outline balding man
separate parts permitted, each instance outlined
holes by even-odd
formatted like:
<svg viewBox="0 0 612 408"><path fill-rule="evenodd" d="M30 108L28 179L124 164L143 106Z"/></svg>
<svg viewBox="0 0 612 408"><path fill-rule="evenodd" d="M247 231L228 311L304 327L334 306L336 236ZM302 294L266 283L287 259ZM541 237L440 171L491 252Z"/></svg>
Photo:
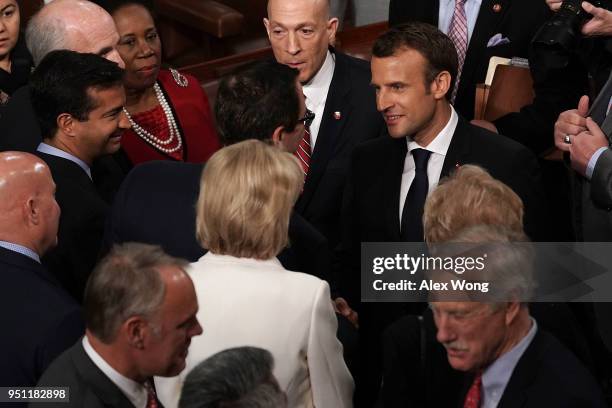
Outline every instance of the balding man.
<svg viewBox="0 0 612 408"><path fill-rule="evenodd" d="M84 0L54 0L42 8L29 22L26 31L26 44L32 55L36 66L51 50L66 49L83 53L93 53L117 63L123 69L124 63L115 48L119 38L112 17L104 10L94 3ZM30 89L27 85L16 91L0 117L0 128L2 132L0 139L0 151L13 150L34 152L42 139L41 131L32 108L29 95Z"/></svg>
<svg viewBox="0 0 612 408"><path fill-rule="evenodd" d="M2 278L0 289L0 305L3 334L0 338L0 385L5 386L33 386L53 359L74 343L85 332L80 308L63 290L53 276L47 272L40 262L40 258L47 250L56 245L60 210L54 198L55 185L48 167L42 160L28 153L14 152L0 153L0 271Z"/></svg>
<svg viewBox="0 0 612 408"><path fill-rule="evenodd" d="M329 0L269 0L268 5L268 17L264 21L276 60L298 70L306 99L306 107L316 115L301 143L298 155L307 176L303 192L296 205L296 210L324 234L328 238L331 248L339 242L340 205L348 169L348 162L354 146L358 143L378 136L384 127L381 118L376 111L374 90L370 87L370 73L367 62L346 55L336 51L329 45L334 41L338 24L338 18L330 18Z"/></svg>
<svg viewBox="0 0 612 408"><path fill-rule="evenodd" d="M39 382L38 386L57 386L70 387L70 404L60 403L55 404L41 403L40 407L95 407L138 408L161 407L154 392L152 376L177 376L185 367L185 361L192 337L203 333L196 317L198 306L195 290L191 279L184 270L186 261L168 256L159 247L133 243L116 247L97 267L88 283L85 296L86 336L54 361Z"/></svg>

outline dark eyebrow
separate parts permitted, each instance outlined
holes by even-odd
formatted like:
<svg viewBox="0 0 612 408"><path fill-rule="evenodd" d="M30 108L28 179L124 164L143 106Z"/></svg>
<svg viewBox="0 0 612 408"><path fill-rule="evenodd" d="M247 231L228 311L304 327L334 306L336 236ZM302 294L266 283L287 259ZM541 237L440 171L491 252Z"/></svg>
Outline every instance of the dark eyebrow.
<svg viewBox="0 0 612 408"><path fill-rule="evenodd" d="M103 115L103 117L110 117L115 116L120 113L123 108L123 106L120 106L110 110Z"/></svg>
<svg viewBox="0 0 612 408"><path fill-rule="evenodd" d="M0 12L4 12L7 9L11 7L17 8L16 7L16 5L14 4L9 4L7 5L3 8L0 10Z"/></svg>

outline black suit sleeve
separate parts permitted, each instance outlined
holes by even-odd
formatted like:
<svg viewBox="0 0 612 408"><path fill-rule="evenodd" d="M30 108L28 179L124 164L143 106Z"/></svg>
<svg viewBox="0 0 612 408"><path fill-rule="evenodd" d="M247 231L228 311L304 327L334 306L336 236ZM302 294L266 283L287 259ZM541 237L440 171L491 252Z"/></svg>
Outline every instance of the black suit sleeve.
<svg viewBox="0 0 612 408"><path fill-rule="evenodd" d="M50 326L48 332L44 337L44 343L40 344L37 349L36 362L36 370L37 380L39 379L50 364L61 354L72 346L79 339L84 335L85 327L82 312L80 308L74 308L71 312L59 319L57 323Z"/></svg>

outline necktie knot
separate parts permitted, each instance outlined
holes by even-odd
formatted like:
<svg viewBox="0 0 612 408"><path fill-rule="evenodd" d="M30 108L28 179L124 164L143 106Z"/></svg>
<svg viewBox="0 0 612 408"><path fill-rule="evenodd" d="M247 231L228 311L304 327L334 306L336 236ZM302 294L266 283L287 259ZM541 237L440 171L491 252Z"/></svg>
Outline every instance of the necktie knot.
<svg viewBox="0 0 612 408"><path fill-rule="evenodd" d="M480 370L474 378L471 386L466 396L464 403L464 408L480 408L481 402L482 377L482 373Z"/></svg>
<svg viewBox="0 0 612 408"><path fill-rule="evenodd" d="M427 169L428 160L430 156L431 152L425 149L419 148L411 150L414 159L416 171L426 171Z"/></svg>

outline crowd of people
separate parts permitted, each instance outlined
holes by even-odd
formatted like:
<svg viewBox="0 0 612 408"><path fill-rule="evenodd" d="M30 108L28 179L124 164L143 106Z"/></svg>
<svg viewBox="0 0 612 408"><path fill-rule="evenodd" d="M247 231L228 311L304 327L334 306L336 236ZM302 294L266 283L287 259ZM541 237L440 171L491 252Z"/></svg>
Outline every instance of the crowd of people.
<svg viewBox="0 0 612 408"><path fill-rule="evenodd" d="M330 16L329 0L269 0L262 29L267 31L274 58L243 65L221 78L213 107L196 78L164 65L153 3L146 0L51 0L21 30L18 0L0 0L0 269L6 278L0 288L0 305L7 330L1 341L0 386L15 390L68 390L47 400L14 391L6 406L21 407L374 407L606 407L612 400L612 343L601 328L610 325L609 304L532 301L537 285L532 241L612 241L612 138L612 47L612 11L584 2L553 0L454 0L390 2L389 29L376 38L369 63L334 48L339 20ZM462 288L451 297L434 291L415 302L364 302L366 243L422 243L432 255L453 261L484 250L490 260L474 281L500 283L488 296L474 297ZM490 56L529 58L535 98L531 104L491 122L474 119L475 85L484 81ZM574 19L560 38L550 33L572 6ZM421 277L443 288L449 278L439 267ZM555 148L565 153L565 162L543 160L543 153Z"/></svg>

